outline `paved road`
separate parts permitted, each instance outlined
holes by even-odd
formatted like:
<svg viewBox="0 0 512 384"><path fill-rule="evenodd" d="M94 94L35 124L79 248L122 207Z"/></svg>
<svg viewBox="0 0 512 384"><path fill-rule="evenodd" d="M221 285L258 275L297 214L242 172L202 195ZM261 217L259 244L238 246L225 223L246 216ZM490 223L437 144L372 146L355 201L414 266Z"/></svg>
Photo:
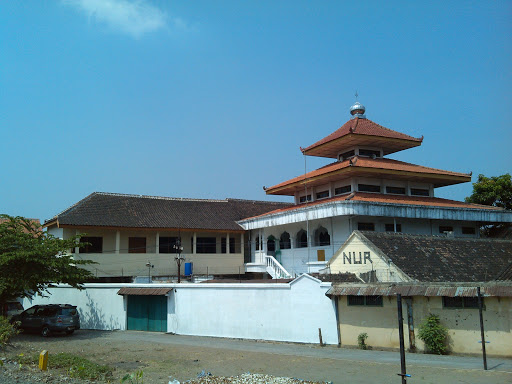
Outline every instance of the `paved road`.
<svg viewBox="0 0 512 384"><path fill-rule="evenodd" d="M387 364L399 364L400 356L398 352L378 351L366 351L357 349L339 348L332 346L321 347L314 345L309 345L260 341L242 340L219 338L176 335L146 332L126 331L109 332L109 338L120 340L142 341L166 344L183 345L243 351L268 353L293 356L325 358L348 361L383 363ZM457 369L483 370L483 362L482 357L450 356L406 353L406 366L418 366ZM488 357L487 361L488 369L497 372L512 372L512 358L502 358Z"/></svg>

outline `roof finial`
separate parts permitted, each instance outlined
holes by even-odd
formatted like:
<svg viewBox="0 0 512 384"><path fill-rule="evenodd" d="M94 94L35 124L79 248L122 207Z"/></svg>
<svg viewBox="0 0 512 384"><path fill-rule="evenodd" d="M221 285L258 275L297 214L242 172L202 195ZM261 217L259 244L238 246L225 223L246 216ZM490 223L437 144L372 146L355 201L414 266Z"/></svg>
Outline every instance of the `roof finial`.
<svg viewBox="0 0 512 384"><path fill-rule="evenodd" d="M366 118L365 114L364 116L365 111L365 107L357 101L358 99L358 94L357 89L355 93L356 101L351 107L350 110L351 115L353 115L353 118Z"/></svg>

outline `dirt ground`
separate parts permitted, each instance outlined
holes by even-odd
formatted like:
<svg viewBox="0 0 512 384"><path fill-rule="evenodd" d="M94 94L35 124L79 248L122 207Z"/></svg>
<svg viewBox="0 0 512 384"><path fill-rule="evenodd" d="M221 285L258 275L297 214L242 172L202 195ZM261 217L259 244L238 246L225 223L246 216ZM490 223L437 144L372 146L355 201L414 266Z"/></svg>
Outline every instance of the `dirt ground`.
<svg viewBox="0 0 512 384"><path fill-rule="evenodd" d="M391 363L376 362L369 359L362 361L355 359L326 358L326 348L332 348L333 353L337 348L330 346L322 348L323 357L302 356L300 350L308 347L301 345L296 346L297 354L288 354L276 353L274 346L282 343L273 343L259 342L258 351L226 348L210 338L199 338L201 345L192 345L180 342L180 337L171 335L128 331L109 332L80 330L71 336L53 336L45 339L38 335L19 335L13 341L14 347L2 352L13 355L21 353L49 351L49 366L51 371L51 355L61 352L75 353L99 363L116 367L114 383L119 382L123 375L142 369L144 373L144 384L168 383L170 376L182 382L196 377L202 371L208 371L217 376L235 376L246 372L268 374L281 377L292 377L306 380L339 383L400 383L401 378L397 375L400 371L399 361ZM423 366L409 363L407 372L413 376L407 379L407 383L487 383L512 383L512 372L492 370L443 368L438 366Z"/></svg>

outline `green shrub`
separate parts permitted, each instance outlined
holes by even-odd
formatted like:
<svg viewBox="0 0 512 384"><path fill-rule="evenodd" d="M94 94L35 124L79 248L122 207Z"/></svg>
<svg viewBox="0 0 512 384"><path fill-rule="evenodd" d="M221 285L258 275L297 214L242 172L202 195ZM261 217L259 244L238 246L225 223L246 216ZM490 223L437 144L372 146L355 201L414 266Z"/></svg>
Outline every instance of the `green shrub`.
<svg viewBox="0 0 512 384"><path fill-rule="evenodd" d="M423 322L419 327L419 332L418 336L425 344L427 351L434 354L442 354L446 352L447 346L447 342L448 332L447 328L440 324L440 320L438 315L430 314Z"/></svg>
<svg viewBox="0 0 512 384"><path fill-rule="evenodd" d="M0 346L3 346L9 342L12 337L19 333L19 332L15 325L9 323L9 321L6 317L0 316Z"/></svg>
<svg viewBox="0 0 512 384"><path fill-rule="evenodd" d="M358 345L360 349L367 350L368 348L368 344L367 346L366 341L368 337L367 333L360 333L358 336Z"/></svg>

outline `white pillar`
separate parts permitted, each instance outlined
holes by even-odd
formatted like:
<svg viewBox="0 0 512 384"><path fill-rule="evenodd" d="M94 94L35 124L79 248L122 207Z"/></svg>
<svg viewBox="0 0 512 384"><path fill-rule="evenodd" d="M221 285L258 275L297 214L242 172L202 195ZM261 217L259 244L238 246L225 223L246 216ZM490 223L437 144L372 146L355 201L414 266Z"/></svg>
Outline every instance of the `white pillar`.
<svg viewBox="0 0 512 384"><path fill-rule="evenodd" d="M159 254L159 244L160 234L158 231L156 234L155 242L156 246L155 253L158 254Z"/></svg>
<svg viewBox="0 0 512 384"><path fill-rule="evenodd" d="M79 252L79 247L77 247L79 246L75 247L75 254L78 254ZM78 235L80 234L79 230L77 230L76 229L75 234Z"/></svg>
<svg viewBox="0 0 512 384"><path fill-rule="evenodd" d="M197 234L195 231L193 234L193 246L192 253L195 254L196 254L197 244Z"/></svg>
<svg viewBox="0 0 512 384"><path fill-rule="evenodd" d="M241 237L240 235L241 241L241 245L240 252L243 256L245 253L244 233L241 233ZM236 249L236 244L235 246L235 251Z"/></svg>
<svg viewBox="0 0 512 384"><path fill-rule="evenodd" d="M226 233L226 254L230 254L230 240L229 233Z"/></svg>

